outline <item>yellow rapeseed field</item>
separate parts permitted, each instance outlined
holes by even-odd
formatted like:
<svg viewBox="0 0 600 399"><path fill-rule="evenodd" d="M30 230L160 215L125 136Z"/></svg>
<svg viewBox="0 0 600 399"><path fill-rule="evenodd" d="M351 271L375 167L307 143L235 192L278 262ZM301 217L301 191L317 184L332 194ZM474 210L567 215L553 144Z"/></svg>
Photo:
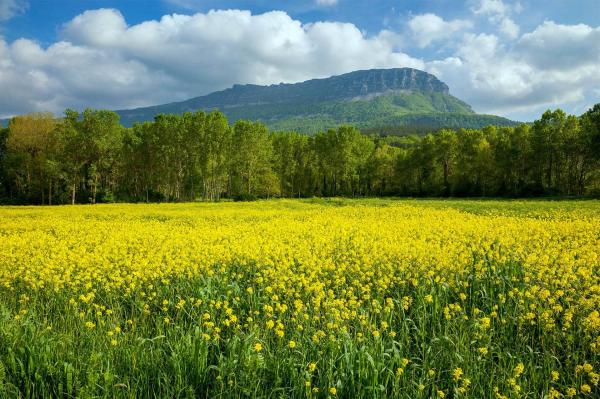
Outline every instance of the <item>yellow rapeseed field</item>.
<svg viewBox="0 0 600 399"><path fill-rule="evenodd" d="M600 202L555 202L340 200L321 201L279 200L248 203L10 207L0 208L0 397L260 397L551 398L600 396Z"/></svg>

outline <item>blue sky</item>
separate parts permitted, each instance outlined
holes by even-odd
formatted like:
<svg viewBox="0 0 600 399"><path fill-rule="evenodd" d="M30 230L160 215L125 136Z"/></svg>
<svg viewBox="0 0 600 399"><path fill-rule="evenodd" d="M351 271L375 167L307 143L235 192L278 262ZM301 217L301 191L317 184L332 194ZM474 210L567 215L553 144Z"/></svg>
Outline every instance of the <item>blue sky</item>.
<svg viewBox="0 0 600 399"><path fill-rule="evenodd" d="M362 1L340 0L278 1L255 0L237 1L195 0L119 1L101 0L0 0L0 117L45 109L59 114L66 107L126 108L180 100L228 87L235 83L265 84L297 81L375 67L415 67L435 74L450 86L451 93L471 104L476 111L502 115L521 120L531 120L548 108L561 107L571 113L581 113L600 99L600 2L596 0L380 0Z"/></svg>

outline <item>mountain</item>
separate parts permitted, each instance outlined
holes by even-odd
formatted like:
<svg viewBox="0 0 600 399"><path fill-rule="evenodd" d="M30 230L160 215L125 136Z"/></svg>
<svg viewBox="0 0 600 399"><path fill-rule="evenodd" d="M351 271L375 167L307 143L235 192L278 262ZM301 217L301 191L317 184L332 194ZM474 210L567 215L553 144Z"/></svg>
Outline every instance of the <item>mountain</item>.
<svg viewBox="0 0 600 399"><path fill-rule="evenodd" d="M232 123L239 119L260 120L274 130L293 130L309 133L344 124L352 124L360 128L374 130L399 126L424 126L429 128L452 127L478 128L488 125L514 125L515 122L496 116L475 114L469 105L450 94L448 86L431 74L411 68L395 68L358 71L322 79L314 79L299 83L264 86L254 85L235 85L228 89L184 101L149 107L118 111L124 125L129 126L136 122L151 120L159 113L181 113L189 111L220 109Z"/></svg>
<svg viewBox="0 0 600 399"><path fill-rule="evenodd" d="M135 122L152 121L156 114L192 112L199 110L221 110L232 123L239 119L260 120L273 130L293 130L306 133L312 133L342 124L351 124L371 132L383 131L387 132L415 130L420 132L443 127L458 128L478 128L489 125L513 125L517 123L498 116L476 114L469 105L450 94L448 86L433 75L419 70L408 68L393 68L356 71L323 79L314 79L299 83L264 86L250 84L240 85L184 101L134 109L117 111L124 126L132 126Z"/></svg>

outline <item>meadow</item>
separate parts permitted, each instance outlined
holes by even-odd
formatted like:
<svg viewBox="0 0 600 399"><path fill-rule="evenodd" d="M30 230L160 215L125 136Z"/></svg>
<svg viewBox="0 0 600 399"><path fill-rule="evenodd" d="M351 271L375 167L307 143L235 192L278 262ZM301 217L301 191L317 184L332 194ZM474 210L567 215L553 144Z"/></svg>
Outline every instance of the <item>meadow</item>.
<svg viewBox="0 0 600 399"><path fill-rule="evenodd" d="M580 398L600 397L600 201L350 200L328 200L270 200L246 203L120 204L44 207L0 207L0 398L194 398L198 397L245 398Z"/></svg>

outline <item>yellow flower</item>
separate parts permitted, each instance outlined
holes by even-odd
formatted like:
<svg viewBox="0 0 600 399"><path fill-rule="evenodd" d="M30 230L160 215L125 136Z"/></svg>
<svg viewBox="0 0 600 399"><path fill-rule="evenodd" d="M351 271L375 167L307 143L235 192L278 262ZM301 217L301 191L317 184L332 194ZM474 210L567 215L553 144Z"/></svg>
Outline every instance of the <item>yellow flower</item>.
<svg viewBox="0 0 600 399"><path fill-rule="evenodd" d="M587 384L582 384L580 388L582 393L584 394L588 394L591 393L591 387Z"/></svg>
<svg viewBox="0 0 600 399"><path fill-rule="evenodd" d="M437 390L437 394L438 398L442 399L446 396L445 395L444 391L440 390Z"/></svg>
<svg viewBox="0 0 600 399"><path fill-rule="evenodd" d="M557 390L551 387L548 393L548 399L558 399L562 396L560 392Z"/></svg>
<svg viewBox="0 0 600 399"><path fill-rule="evenodd" d="M288 343L288 347L291 349L295 348L296 346L296 342L292 340L291 339Z"/></svg>
<svg viewBox="0 0 600 399"><path fill-rule="evenodd" d="M552 381L556 382L557 381L558 381L560 377L560 373L557 371L552 371L551 374Z"/></svg>
<svg viewBox="0 0 600 399"><path fill-rule="evenodd" d="M329 390L330 394L334 396L337 394L337 389L335 387L331 387Z"/></svg>
<svg viewBox="0 0 600 399"><path fill-rule="evenodd" d="M313 373L316 370L317 366L315 363L310 363L308 366L308 368L309 372Z"/></svg>
<svg viewBox="0 0 600 399"><path fill-rule="evenodd" d="M452 373L454 380L456 381L460 380L461 376L462 376L463 372L461 368L455 368Z"/></svg>
<svg viewBox="0 0 600 399"><path fill-rule="evenodd" d="M524 364L522 363L518 363L516 367L514 369L513 374L517 379L524 371Z"/></svg>
<svg viewBox="0 0 600 399"><path fill-rule="evenodd" d="M588 377L589 375L590 381L591 383L596 386L599 384L600 380L600 374L593 372L589 372Z"/></svg>
<svg viewBox="0 0 600 399"><path fill-rule="evenodd" d="M491 323L491 319L487 317L483 317L479 319L479 324L481 329L486 330L490 328Z"/></svg>
<svg viewBox="0 0 600 399"><path fill-rule="evenodd" d="M257 352L261 352L263 349L263 347L261 343L258 342L254 344L254 351Z"/></svg>
<svg viewBox="0 0 600 399"><path fill-rule="evenodd" d="M91 329L95 328L96 324L90 321L88 321L85 323L85 327L89 328L87 329Z"/></svg>

